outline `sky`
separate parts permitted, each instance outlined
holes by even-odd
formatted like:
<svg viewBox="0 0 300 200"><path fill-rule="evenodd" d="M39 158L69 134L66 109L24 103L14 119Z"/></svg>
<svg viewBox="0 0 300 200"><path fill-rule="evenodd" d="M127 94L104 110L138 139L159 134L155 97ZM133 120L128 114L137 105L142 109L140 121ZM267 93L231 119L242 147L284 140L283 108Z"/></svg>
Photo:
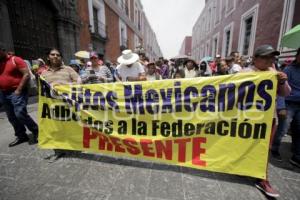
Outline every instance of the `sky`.
<svg viewBox="0 0 300 200"><path fill-rule="evenodd" d="M192 36L192 29L197 19L200 15L203 8L205 4L205 0L141 0L143 7L145 13L152 28L155 33L160 47L164 57L167 58L171 58L179 54L180 48L185 36Z"/></svg>

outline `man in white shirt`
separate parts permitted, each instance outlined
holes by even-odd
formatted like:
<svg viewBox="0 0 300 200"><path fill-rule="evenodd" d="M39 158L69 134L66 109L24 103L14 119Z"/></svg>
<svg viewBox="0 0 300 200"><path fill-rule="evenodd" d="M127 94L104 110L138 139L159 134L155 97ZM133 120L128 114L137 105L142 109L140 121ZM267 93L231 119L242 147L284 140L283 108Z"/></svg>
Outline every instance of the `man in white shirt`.
<svg viewBox="0 0 300 200"><path fill-rule="evenodd" d="M123 51L122 50L122 55L116 60L121 64L117 66L116 71L116 79L119 81L125 82L126 81L142 81L146 80L145 72L144 67L137 61L139 61L139 57L138 54L132 52L132 51L128 49Z"/></svg>

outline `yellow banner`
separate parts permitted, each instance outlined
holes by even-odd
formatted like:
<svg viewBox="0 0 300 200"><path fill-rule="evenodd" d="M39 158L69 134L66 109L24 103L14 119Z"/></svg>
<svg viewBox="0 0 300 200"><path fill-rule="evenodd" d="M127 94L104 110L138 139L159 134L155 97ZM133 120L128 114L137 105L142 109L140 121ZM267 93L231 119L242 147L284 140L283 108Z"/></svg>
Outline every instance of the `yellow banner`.
<svg viewBox="0 0 300 200"><path fill-rule="evenodd" d="M212 171L249 176L260 178L266 178L266 171L271 129L275 106L276 89L277 87L276 74L272 72L260 72L256 73L244 73L233 75L200 78L137 82L113 83L81 85L63 85L57 86L53 89L44 81L40 79L39 104L39 147L49 149L66 149L87 151L146 159L177 165Z"/></svg>

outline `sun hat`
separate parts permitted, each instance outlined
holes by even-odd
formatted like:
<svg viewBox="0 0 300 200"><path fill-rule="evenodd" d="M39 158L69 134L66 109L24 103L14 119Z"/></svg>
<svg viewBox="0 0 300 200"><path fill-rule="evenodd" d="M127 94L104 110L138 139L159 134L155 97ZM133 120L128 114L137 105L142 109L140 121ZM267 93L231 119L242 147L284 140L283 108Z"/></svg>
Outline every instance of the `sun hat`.
<svg viewBox="0 0 300 200"><path fill-rule="evenodd" d="M129 65L134 63L138 61L139 59L139 55L135 53L134 54L131 50L127 49L122 51L122 55L117 59L118 63L126 65Z"/></svg>

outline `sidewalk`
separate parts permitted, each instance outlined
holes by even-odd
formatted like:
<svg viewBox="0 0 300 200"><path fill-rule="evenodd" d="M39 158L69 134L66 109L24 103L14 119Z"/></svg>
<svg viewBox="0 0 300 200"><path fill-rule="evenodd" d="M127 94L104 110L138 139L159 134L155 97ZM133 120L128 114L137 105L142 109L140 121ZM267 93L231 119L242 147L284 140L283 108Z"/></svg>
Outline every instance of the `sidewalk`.
<svg viewBox="0 0 300 200"><path fill-rule="evenodd" d="M8 148L8 143L14 139L12 128L6 118L5 114L1 112L0 118L0 200L8 199L15 200L29 200L33 199L40 200L46 199L65 200L69 199L80 200L84 199L119 200L197 200L201 199L206 200L248 199L251 200L267 199L263 194L254 187L255 180L251 178L204 171L181 167L167 165L144 161L140 161L123 158L115 158L106 156L91 154L74 154L70 157L64 158L50 164L42 158L53 151L38 149L36 145L30 145L25 143L12 148ZM280 163L272 160L269 166L269 175L271 184L279 191L281 195L280 199L296 200L300 199L300 170L289 164L288 160L290 157L290 137L285 137L283 143L282 150L284 162ZM37 104L32 104L27 107L30 113L36 120L37 116Z"/></svg>

